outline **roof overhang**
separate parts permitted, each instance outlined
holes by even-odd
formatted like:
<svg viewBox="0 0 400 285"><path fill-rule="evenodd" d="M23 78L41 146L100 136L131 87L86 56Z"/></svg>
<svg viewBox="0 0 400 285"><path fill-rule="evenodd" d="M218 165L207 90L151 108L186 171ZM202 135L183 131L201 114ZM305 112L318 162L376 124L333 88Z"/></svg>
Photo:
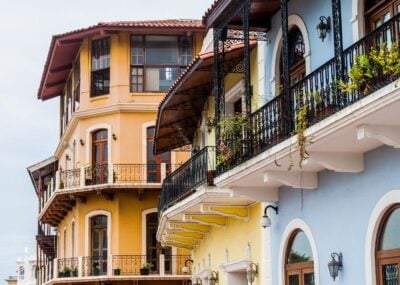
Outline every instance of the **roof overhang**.
<svg viewBox="0 0 400 285"><path fill-rule="evenodd" d="M203 17L203 24L208 28L218 26L225 22L227 18L230 19L227 24L228 28L243 26L241 15L236 13L235 8L244 5L246 1L240 0L216 0L209 9L208 9ZM269 30L271 26L271 17L280 9L280 1L272 0L274 1L258 0L250 0L249 19L249 26L251 30L259 31L263 31L265 32Z"/></svg>
<svg viewBox="0 0 400 285"><path fill-rule="evenodd" d="M194 134L200 122L204 105L208 97L212 92L214 84L213 79L213 69L214 57L213 52L208 52L197 56L196 58L181 75L168 91L164 99L160 104L158 112L154 145L154 153L159 154L192 143ZM225 51L225 68L230 66L233 67L241 61L244 51L243 44L236 44ZM251 47L255 46L256 42L252 41Z"/></svg>
<svg viewBox="0 0 400 285"><path fill-rule="evenodd" d="M153 33L179 33L202 32L206 31L199 21L171 21L163 21L126 22L106 23L100 23L97 25L67 33L53 36L51 42L38 93L38 99L47 100L60 95L63 91L67 79L74 62L80 49L83 40L89 37L114 34L120 32Z"/></svg>
<svg viewBox="0 0 400 285"><path fill-rule="evenodd" d="M54 157L51 157L47 159L33 165L27 168L28 173L30 177L36 192L38 194L40 190L39 183L42 177L46 176L50 174L54 174L57 169L58 160Z"/></svg>

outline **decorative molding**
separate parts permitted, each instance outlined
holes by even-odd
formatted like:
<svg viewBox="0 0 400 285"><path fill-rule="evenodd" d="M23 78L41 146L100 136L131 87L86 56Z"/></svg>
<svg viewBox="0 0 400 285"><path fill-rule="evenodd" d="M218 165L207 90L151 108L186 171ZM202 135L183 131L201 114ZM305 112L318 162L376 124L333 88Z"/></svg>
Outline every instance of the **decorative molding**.
<svg viewBox="0 0 400 285"><path fill-rule="evenodd" d="M227 218L222 216L205 214L183 214L183 218L181 219L185 222L187 221L191 221L206 225L218 227L225 228L227 222Z"/></svg>
<svg viewBox="0 0 400 285"><path fill-rule="evenodd" d="M303 163L304 167L305 165L315 163L320 165L327 169L332 170L336 172L343 172L358 173L364 171L364 157L362 153L326 152L310 152L309 158Z"/></svg>
<svg viewBox="0 0 400 285"><path fill-rule="evenodd" d="M200 207L200 212L206 214L208 213L222 215L222 216L231 217L248 221L249 219L249 210L247 206L237 206L229 205L205 204L201 204Z"/></svg>
<svg viewBox="0 0 400 285"><path fill-rule="evenodd" d="M396 148L400 148L400 127L398 126L373 125L361 125L357 130L357 136L358 140L361 140L369 138L375 139L386 145L395 147Z"/></svg>
<svg viewBox="0 0 400 285"><path fill-rule="evenodd" d="M318 177L317 173L313 172L291 171L269 171L264 174L264 182L268 184L276 185L277 184L281 184L295 188L308 189L318 189Z"/></svg>
<svg viewBox="0 0 400 285"><path fill-rule="evenodd" d="M112 130L111 125L110 125L106 123L98 123L91 126L86 129L85 153L85 164L81 166L89 165L91 164L92 146L92 133L97 130L104 129L106 129L108 137L107 138L108 142L107 143L108 163L111 163L112 159L112 150L111 145L113 140L112 139Z"/></svg>
<svg viewBox="0 0 400 285"><path fill-rule="evenodd" d="M242 271L244 270L245 271L250 264L251 263L252 263L251 259L245 258L246 259L242 259L231 262L228 263L228 262L225 263L220 265L219 268L221 271L229 273L231 272Z"/></svg>

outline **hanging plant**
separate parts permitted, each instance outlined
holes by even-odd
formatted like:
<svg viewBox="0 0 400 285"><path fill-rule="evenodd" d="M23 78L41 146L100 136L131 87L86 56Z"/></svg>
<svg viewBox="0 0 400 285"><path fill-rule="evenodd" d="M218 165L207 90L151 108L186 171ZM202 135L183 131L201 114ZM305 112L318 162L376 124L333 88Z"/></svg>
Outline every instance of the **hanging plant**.
<svg viewBox="0 0 400 285"><path fill-rule="evenodd" d="M250 129L250 122L247 116L238 112L235 116L227 116L217 123L220 128L220 143L218 147L217 164L218 166L222 165L226 165L228 162L233 160L237 155L241 153L245 139L244 139L246 131Z"/></svg>

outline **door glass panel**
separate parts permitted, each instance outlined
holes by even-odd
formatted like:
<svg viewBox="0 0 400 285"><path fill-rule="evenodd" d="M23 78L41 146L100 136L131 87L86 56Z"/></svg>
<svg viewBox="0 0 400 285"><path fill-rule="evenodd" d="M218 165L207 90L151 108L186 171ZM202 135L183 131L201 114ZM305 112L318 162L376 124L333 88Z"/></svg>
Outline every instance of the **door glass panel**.
<svg viewBox="0 0 400 285"><path fill-rule="evenodd" d="M398 264L388 264L382 266L382 274L383 280L382 280L384 285L398 285L399 283L398 268Z"/></svg>
<svg viewBox="0 0 400 285"><path fill-rule="evenodd" d="M300 285L300 283L299 276L297 275L290 275L289 278L289 285Z"/></svg>
<svg viewBox="0 0 400 285"><path fill-rule="evenodd" d="M400 207L392 212L390 216L387 220L385 225L382 237L380 246L380 250L385 250L396 249L400 248Z"/></svg>
<svg viewBox="0 0 400 285"><path fill-rule="evenodd" d="M314 273L307 273L305 274L304 275L304 285L313 285L315 284L314 277Z"/></svg>

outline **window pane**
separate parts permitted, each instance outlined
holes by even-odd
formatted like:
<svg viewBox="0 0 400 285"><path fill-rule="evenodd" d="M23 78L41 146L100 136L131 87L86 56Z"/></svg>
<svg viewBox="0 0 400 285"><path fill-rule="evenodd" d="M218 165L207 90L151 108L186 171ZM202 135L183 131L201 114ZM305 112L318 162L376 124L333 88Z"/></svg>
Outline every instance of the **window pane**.
<svg viewBox="0 0 400 285"><path fill-rule="evenodd" d="M155 64L159 65L164 64L178 64L178 38L174 36L146 36L146 64Z"/></svg>
<svg viewBox="0 0 400 285"><path fill-rule="evenodd" d="M304 285L313 285L315 284L314 277L314 273L307 273L305 274L304 275Z"/></svg>
<svg viewBox="0 0 400 285"><path fill-rule="evenodd" d="M108 67L107 69L100 70L92 72L92 96L104 95L109 93L109 85L110 75Z"/></svg>
<svg viewBox="0 0 400 285"><path fill-rule="evenodd" d="M131 64L134 65L140 65L144 64L144 49L143 36L132 36L131 41Z"/></svg>
<svg viewBox="0 0 400 285"><path fill-rule="evenodd" d="M398 285L399 283L398 268L398 264L387 264L382 267L382 276L383 280L382 280L384 285Z"/></svg>
<svg viewBox="0 0 400 285"><path fill-rule="evenodd" d="M289 278L289 285L298 285L300 284L299 280L299 276L297 275L290 275Z"/></svg>
<svg viewBox="0 0 400 285"><path fill-rule="evenodd" d="M307 238L303 231L299 231L296 235L293 240L288 259L288 263L290 264L295 263L299 263L303 262L312 261L313 259L311 247Z"/></svg>
<svg viewBox="0 0 400 285"><path fill-rule="evenodd" d="M380 250L385 250L396 249L400 248L400 207L392 212L385 225L381 240Z"/></svg>
<svg viewBox="0 0 400 285"><path fill-rule="evenodd" d="M188 65L192 60L192 55L193 51L192 44L192 38L190 37L181 37L180 40L180 65Z"/></svg>
<svg viewBox="0 0 400 285"><path fill-rule="evenodd" d="M92 71L108 68L110 65L110 39L108 38L105 38L101 39L92 41Z"/></svg>
<svg viewBox="0 0 400 285"><path fill-rule="evenodd" d="M146 90L149 91L167 91L174 81L178 78L180 70L179 68L165 67L161 67L163 68L147 68L146 71Z"/></svg>

